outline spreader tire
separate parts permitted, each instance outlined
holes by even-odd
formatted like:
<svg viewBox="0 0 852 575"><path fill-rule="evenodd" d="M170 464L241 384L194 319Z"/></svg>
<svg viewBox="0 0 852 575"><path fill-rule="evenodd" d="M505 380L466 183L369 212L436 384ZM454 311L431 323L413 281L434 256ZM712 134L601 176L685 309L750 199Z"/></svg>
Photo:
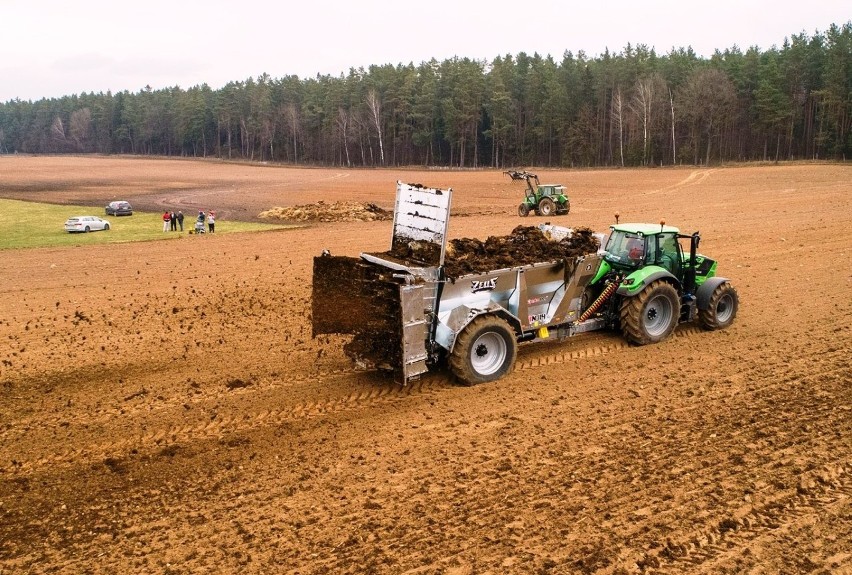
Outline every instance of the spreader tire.
<svg viewBox="0 0 852 575"><path fill-rule="evenodd" d="M625 299L621 306L620 315L621 328L624 336L629 342L639 345L644 345L661 341L667 338L674 330L678 321L680 308L678 294L674 287L665 281L659 280L648 285L638 295Z"/></svg>
<svg viewBox="0 0 852 575"><path fill-rule="evenodd" d="M736 289L728 282L723 282L716 287L710 297L707 309L699 309L698 315L700 324L707 330L716 330L725 328L732 324L736 315L738 308L738 295Z"/></svg>
<svg viewBox="0 0 852 575"><path fill-rule="evenodd" d="M468 385L474 385L499 379L511 371L517 357L517 341L513 331L506 321L492 315L483 315L476 318L462 330L457 339L450 357L450 369L459 380Z"/></svg>

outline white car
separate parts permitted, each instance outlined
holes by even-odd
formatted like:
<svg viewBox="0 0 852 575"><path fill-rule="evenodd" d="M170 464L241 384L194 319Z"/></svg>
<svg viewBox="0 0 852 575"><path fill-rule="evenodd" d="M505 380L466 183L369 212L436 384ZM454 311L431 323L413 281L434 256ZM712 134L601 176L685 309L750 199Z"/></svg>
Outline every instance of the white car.
<svg viewBox="0 0 852 575"><path fill-rule="evenodd" d="M86 233L91 231L104 230L110 230L110 224L108 221L96 216L76 216L68 219L65 223L65 231L72 233L79 232Z"/></svg>

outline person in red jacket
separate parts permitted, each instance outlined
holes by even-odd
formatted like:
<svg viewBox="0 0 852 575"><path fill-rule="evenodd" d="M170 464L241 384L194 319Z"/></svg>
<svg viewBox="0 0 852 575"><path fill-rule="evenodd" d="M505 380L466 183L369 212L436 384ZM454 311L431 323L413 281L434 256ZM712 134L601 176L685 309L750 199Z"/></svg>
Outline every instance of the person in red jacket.
<svg viewBox="0 0 852 575"><path fill-rule="evenodd" d="M163 231L167 233L170 229L171 223L171 214L169 211L165 211L163 215Z"/></svg>

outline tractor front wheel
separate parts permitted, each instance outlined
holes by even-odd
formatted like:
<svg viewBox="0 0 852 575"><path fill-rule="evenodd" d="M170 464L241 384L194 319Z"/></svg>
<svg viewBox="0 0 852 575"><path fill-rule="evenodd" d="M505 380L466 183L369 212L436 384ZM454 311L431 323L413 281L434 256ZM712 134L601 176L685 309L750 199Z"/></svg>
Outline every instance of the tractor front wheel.
<svg viewBox="0 0 852 575"><path fill-rule="evenodd" d="M549 216L553 214L556 210L556 206L552 199L545 197L540 200L537 209L537 213L542 216Z"/></svg>
<svg viewBox="0 0 852 575"><path fill-rule="evenodd" d="M517 357L517 341L513 331L506 321L492 315L483 315L476 318L464 328L457 338L449 360L450 369L458 379L468 385L474 385L499 379L511 371Z"/></svg>
<svg viewBox="0 0 852 575"><path fill-rule="evenodd" d="M518 215L522 217L525 217L529 215L530 210L530 206L527 203L523 203L519 205L518 210Z"/></svg>
<svg viewBox="0 0 852 575"><path fill-rule="evenodd" d="M732 324L736 315L738 307L738 295L736 289L728 282L723 282L715 288L709 299L708 308L704 310L699 310L699 322L706 330L716 330L725 328Z"/></svg>
<svg viewBox="0 0 852 575"><path fill-rule="evenodd" d="M665 281L659 280L647 285L644 290L637 295L624 300L620 312L620 318L623 335L630 342L639 345L644 345L661 341L667 338L674 330L677 324L679 315L679 296L674 287Z"/></svg>

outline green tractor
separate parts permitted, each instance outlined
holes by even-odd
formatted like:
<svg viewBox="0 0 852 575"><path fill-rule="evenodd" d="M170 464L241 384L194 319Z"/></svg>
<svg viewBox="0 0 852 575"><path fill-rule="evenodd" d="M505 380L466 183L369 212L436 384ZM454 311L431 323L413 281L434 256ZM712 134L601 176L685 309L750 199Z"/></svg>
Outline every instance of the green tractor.
<svg viewBox="0 0 852 575"><path fill-rule="evenodd" d="M738 294L727 278L716 277L717 262L697 252L700 240L699 232L684 236L677 228L660 224L616 224L611 226L600 266L584 292L581 321L597 316L613 327L619 327L627 340L639 346L667 339L679 322L698 321L706 330L724 329L733 323L738 307Z"/></svg>
<svg viewBox="0 0 852 575"><path fill-rule="evenodd" d="M560 215L567 214L570 210L570 200L565 194L566 186L555 184L540 184L538 175L525 171L508 170L503 173L510 176L513 181L522 180L526 182L525 198L518 208L518 214L522 217L526 217L532 211L541 216Z"/></svg>

